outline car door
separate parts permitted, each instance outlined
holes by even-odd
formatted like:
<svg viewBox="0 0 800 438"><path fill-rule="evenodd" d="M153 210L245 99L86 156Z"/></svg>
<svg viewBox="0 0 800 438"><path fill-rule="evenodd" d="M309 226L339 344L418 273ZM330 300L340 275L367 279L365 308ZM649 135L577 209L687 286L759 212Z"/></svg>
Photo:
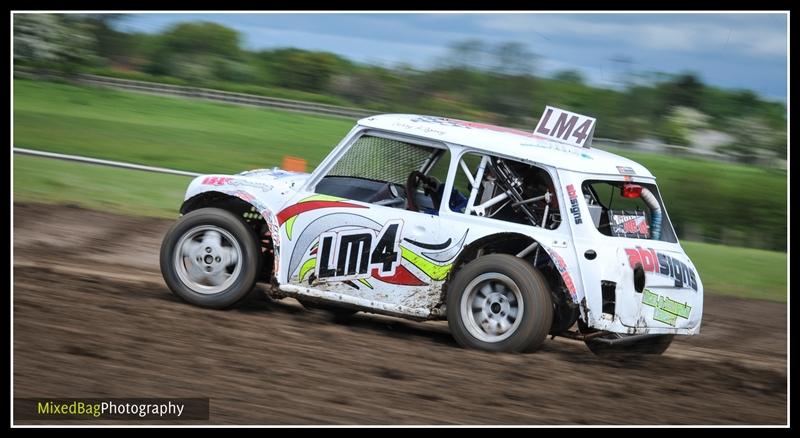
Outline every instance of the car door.
<svg viewBox="0 0 800 438"><path fill-rule="evenodd" d="M439 301L441 288L457 252L455 248L462 234L454 228L443 229L431 196L415 191L419 211L409 211L404 190L410 188L402 180L414 170L433 175L439 167L445 169L440 175L446 175L450 157L446 145L424 144L384 133L368 132L356 137L342 154L313 180L277 216L281 232L282 247L280 276L287 284L368 300L372 306L407 314L423 315Z"/></svg>

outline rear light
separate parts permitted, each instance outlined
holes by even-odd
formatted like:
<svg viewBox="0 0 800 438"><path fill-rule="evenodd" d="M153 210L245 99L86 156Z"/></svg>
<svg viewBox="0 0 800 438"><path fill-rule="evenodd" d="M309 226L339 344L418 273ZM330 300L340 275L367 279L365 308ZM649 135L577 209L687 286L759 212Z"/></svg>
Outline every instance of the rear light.
<svg viewBox="0 0 800 438"><path fill-rule="evenodd" d="M621 192L622 197L629 198L638 198L641 196L642 188L640 185L634 184L625 184L622 188L622 194Z"/></svg>

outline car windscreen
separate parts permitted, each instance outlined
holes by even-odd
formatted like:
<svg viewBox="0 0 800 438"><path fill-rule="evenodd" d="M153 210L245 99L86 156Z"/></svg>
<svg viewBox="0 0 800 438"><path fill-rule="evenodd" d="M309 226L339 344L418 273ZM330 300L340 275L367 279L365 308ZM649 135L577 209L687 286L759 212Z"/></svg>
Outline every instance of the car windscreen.
<svg viewBox="0 0 800 438"><path fill-rule="evenodd" d="M349 177L354 177L403 185L411 172L422 169L438 150L423 146L386 138L364 135L357 140L348 150L346 154L332 167L326 176Z"/></svg>

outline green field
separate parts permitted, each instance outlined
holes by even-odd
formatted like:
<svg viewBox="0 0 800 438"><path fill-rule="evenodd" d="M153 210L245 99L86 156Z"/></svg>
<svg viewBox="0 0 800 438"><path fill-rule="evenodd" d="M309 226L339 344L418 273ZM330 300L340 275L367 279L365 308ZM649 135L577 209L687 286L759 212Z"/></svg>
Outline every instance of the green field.
<svg viewBox="0 0 800 438"><path fill-rule="evenodd" d="M78 205L92 209L138 215L168 218L176 218L186 189L192 178L183 176L161 174L115 168L20 155L15 155L13 164L14 176L14 201L31 201Z"/></svg>
<svg viewBox="0 0 800 438"><path fill-rule="evenodd" d="M20 147L81 155L201 172L237 172L242 170L279 165L286 154L307 159L312 170L353 126L353 120L150 95L38 81L14 79L14 145ZM735 246L785 250L787 177L785 171L775 171L749 166L637 152L614 151L644 164L656 175L673 225L681 236L696 240L703 237Z"/></svg>
<svg viewBox="0 0 800 438"><path fill-rule="evenodd" d="M220 104L194 100L161 97L99 88L76 87L71 85L14 79L14 146L201 172L229 172L280 165L283 156L288 154L306 158L311 167L316 166L353 126L353 120Z"/></svg>
<svg viewBox="0 0 800 438"><path fill-rule="evenodd" d="M25 156L14 156L14 198L18 201L36 201L75 204L99 210L167 218L175 218L185 190L191 178L187 177L157 174ZM683 241L682 244L696 265L707 291L713 293L777 301L786 301L786 281L787 257L785 253Z"/></svg>
<svg viewBox="0 0 800 438"><path fill-rule="evenodd" d="M787 253L683 241L680 243L695 265L704 284L705 289L711 293L729 295L745 298L755 298L783 302L787 300Z"/></svg>
<svg viewBox="0 0 800 438"><path fill-rule="evenodd" d="M352 120L230 105L46 82L14 79L14 146L201 172L236 172L248 169L280 165L283 156L292 155L307 158L311 170L353 126ZM747 166L640 153L620 152L646 165L657 177L672 221L682 236L689 235L690 227L699 235L715 236L715 232L726 230L728 240L740 238L747 245L785 247L786 219L786 174ZM78 204L94 208L164 217L174 217L189 178L130 171L16 156L14 162L14 199ZM783 301L786 296L786 253L689 243L686 247L698 267L709 291Z"/></svg>

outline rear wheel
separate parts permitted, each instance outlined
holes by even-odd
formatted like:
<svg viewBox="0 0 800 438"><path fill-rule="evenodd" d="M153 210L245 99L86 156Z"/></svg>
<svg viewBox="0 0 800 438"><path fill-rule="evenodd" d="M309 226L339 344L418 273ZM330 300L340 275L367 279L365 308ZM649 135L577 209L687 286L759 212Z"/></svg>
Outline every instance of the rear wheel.
<svg viewBox="0 0 800 438"><path fill-rule="evenodd" d="M163 241L160 256L160 266L164 280L173 293L186 301L199 306L211 308L226 308L246 298L255 286L261 266L261 254L255 234L242 220L228 211L216 208L203 208L184 215L170 228Z"/></svg>
<svg viewBox="0 0 800 438"><path fill-rule="evenodd" d="M537 350L544 340L552 324L553 308L547 283L539 272L531 265L522 259L506 254L492 254L475 259L461 269L448 287L447 308L447 319L452 334L459 344L466 347L491 351L512 352L527 352Z"/></svg>

